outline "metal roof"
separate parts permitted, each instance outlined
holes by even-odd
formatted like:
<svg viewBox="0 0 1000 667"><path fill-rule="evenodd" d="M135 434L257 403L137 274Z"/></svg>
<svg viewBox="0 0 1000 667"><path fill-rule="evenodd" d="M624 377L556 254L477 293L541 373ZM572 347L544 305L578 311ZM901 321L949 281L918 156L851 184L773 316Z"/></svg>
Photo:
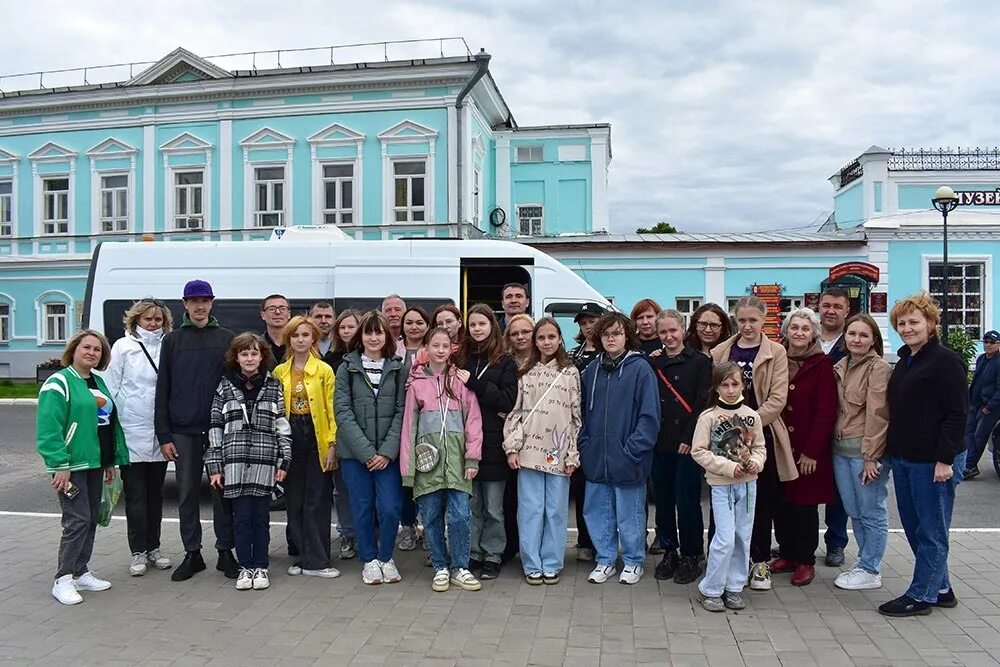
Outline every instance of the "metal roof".
<svg viewBox="0 0 1000 667"><path fill-rule="evenodd" d="M761 231L763 232L684 234L581 234L577 235L571 234L547 237L519 238L515 240L532 245L600 244L720 244L847 244L856 245L865 243L864 231L836 234L827 234L812 232L784 231Z"/></svg>

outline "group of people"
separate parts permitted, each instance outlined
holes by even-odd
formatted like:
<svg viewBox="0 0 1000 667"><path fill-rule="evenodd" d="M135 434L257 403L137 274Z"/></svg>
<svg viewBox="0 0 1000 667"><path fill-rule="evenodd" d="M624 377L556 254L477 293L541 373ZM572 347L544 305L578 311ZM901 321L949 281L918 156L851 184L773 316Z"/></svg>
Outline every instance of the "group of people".
<svg viewBox="0 0 1000 667"><path fill-rule="evenodd" d="M883 614L903 617L957 604L947 573L948 532L955 493L979 426L966 426L969 398L961 359L938 342L939 309L925 293L897 302L889 319L904 341L895 369L882 359L883 343L876 321L863 313L849 317L849 295L833 287L822 294L818 313L803 307L785 315L780 343L763 335L767 304L752 296L741 298L731 313L707 303L689 317L644 298L628 316L591 302L580 307L573 350L553 317L530 318L527 286L504 285L502 322L488 305L440 306L432 315L392 294L372 312L336 311L327 301L294 318L287 298L272 294L261 302L262 333L232 334L212 318L213 287L195 279L184 286L182 325L173 331L170 312L158 299L138 300L124 316L125 334L112 348L100 332L81 330L67 343L62 370L43 384L38 404L38 446L61 502L64 527L53 595L66 605L82 601L79 592L110 587L88 571L102 482L119 465L123 473L132 576L173 566L160 550L162 491L168 460L175 462L184 558L171 575L180 582L205 569L198 502L203 469L211 482L217 566L243 590L269 587L269 509L275 484L284 486L290 575L334 578L330 527L336 503L343 559L359 555L365 585L399 582L394 550L413 550L421 539L429 553L433 590L477 590L518 553L527 584L557 584L564 565L570 497L577 508L577 559L595 561L589 582L639 583L648 552L663 554L654 577L687 585L697 580L703 606L712 612L743 608L742 589L769 590L773 574L790 573L794 586L812 582L819 539L819 505L826 505L826 563L843 565L848 516L853 523L859 561L836 578L838 588L878 589L888 530L887 479L892 470L901 520L915 557L913 581L904 595L879 607ZM710 485L709 548L706 560L701 480ZM654 500L655 542L647 546L648 493Z"/></svg>

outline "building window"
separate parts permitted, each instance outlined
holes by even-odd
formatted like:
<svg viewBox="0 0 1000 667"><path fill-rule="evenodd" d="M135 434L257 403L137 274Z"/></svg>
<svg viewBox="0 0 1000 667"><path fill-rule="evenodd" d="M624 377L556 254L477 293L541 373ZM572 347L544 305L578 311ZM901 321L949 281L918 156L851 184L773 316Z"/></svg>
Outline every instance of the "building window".
<svg viewBox="0 0 1000 667"><path fill-rule="evenodd" d="M735 312L736 306L742 297L727 297L727 312L733 317L735 317Z"/></svg>
<svg viewBox="0 0 1000 667"><path fill-rule="evenodd" d="M266 227L281 226L283 222L284 210L284 188L285 168L280 166L272 166L270 167L255 167L254 172L255 212L254 222L256 227Z"/></svg>
<svg viewBox="0 0 1000 667"><path fill-rule="evenodd" d="M691 315L702 305L703 300L699 297L678 297L675 301L675 308L685 319L685 324L687 324L690 320Z"/></svg>
<svg viewBox="0 0 1000 667"><path fill-rule="evenodd" d="M559 161L582 161L586 160L586 146L581 144L566 144L558 146L557 152Z"/></svg>
<svg viewBox="0 0 1000 667"><path fill-rule="evenodd" d="M68 234L69 230L69 177L64 177L43 179L43 226L42 233L47 235Z"/></svg>
<svg viewBox="0 0 1000 667"><path fill-rule="evenodd" d="M44 305L44 329L45 335L44 342L49 343L64 343L67 339L67 305L62 303L50 303Z"/></svg>
<svg viewBox="0 0 1000 667"><path fill-rule="evenodd" d="M128 198L129 190L128 175L119 175L101 176L101 183L100 197L101 205L101 232L128 232Z"/></svg>
<svg viewBox="0 0 1000 667"><path fill-rule="evenodd" d="M422 160L413 162L407 161L393 162L394 186L395 197L394 202L394 218L396 222L425 222L425 214L426 162Z"/></svg>
<svg viewBox="0 0 1000 667"><path fill-rule="evenodd" d="M0 303L0 343L8 343L11 337L10 324L10 305L6 303Z"/></svg>
<svg viewBox="0 0 1000 667"><path fill-rule="evenodd" d="M543 206L539 205L525 205L517 207L518 217L518 234L522 236L543 236Z"/></svg>
<svg viewBox="0 0 1000 667"><path fill-rule="evenodd" d="M354 225L354 164L323 164L322 169L322 183L324 200L323 219L324 224L345 225Z"/></svg>
<svg viewBox="0 0 1000 667"><path fill-rule="evenodd" d="M964 330L973 340L981 340L983 321L985 264L981 262L965 263L949 263L948 272L948 328L958 327ZM932 296L943 305L944 282L943 263L931 262L929 266L929 290Z"/></svg>
<svg viewBox="0 0 1000 667"><path fill-rule="evenodd" d="M8 237L12 236L13 228L13 184L11 180L0 181L0 237Z"/></svg>
<svg viewBox="0 0 1000 667"><path fill-rule="evenodd" d="M520 163L543 162L543 147L539 145L536 146L518 146L516 150L516 161Z"/></svg>
<svg viewBox="0 0 1000 667"><path fill-rule="evenodd" d="M204 220L204 202L203 197L204 171L197 171L175 172L175 196L174 225L176 229L202 229Z"/></svg>

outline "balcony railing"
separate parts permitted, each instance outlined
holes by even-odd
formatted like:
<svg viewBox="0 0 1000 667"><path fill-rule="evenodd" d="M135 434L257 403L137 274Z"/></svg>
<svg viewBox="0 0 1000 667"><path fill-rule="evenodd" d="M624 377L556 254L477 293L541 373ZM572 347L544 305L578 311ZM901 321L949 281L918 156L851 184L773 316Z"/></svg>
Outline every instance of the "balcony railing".
<svg viewBox="0 0 1000 667"><path fill-rule="evenodd" d="M995 147L991 149L974 148L966 149L948 147L931 150L920 149L914 150L901 149L892 151L888 161L888 169L894 171L931 171L938 170L942 171L967 170L1000 170L1000 148Z"/></svg>

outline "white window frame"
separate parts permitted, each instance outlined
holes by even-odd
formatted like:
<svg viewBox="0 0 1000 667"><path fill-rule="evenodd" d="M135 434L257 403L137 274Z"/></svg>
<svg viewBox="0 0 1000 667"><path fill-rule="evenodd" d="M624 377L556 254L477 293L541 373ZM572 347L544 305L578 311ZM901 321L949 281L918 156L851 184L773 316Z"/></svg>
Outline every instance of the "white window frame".
<svg viewBox="0 0 1000 667"><path fill-rule="evenodd" d="M482 197L481 198L482 182L482 170L480 166L476 165L473 170L473 191L472 202L473 206L472 215L472 221L478 228L481 217Z"/></svg>
<svg viewBox="0 0 1000 667"><path fill-rule="evenodd" d="M675 308L684 318L684 324L687 326L693 313L705 303L705 299L702 297L684 296L677 296L674 301ZM688 308L682 308L680 301L688 301Z"/></svg>
<svg viewBox="0 0 1000 667"><path fill-rule="evenodd" d="M18 159L16 155L0 149L0 168L8 168L12 171L8 174L0 177L0 182L9 182L11 187L10 200L10 220L1 224L10 226L10 235L3 235L0 228L0 237L9 238L13 238L17 231L18 205Z"/></svg>
<svg viewBox="0 0 1000 667"><path fill-rule="evenodd" d="M239 142L243 152L244 196L244 228L249 229L271 228L272 225L260 225L261 215L279 213L279 225L293 225L293 159L294 139L269 127L263 127ZM256 169L261 168L272 168L280 167L284 168L282 209L262 211L257 211L257 184ZM285 159L266 159L256 160L251 156L253 150L285 150ZM269 189L269 198L273 196Z"/></svg>
<svg viewBox="0 0 1000 667"><path fill-rule="evenodd" d="M8 344L11 340L13 336L12 323L12 304L4 300L0 300L0 344Z"/></svg>
<svg viewBox="0 0 1000 667"><path fill-rule="evenodd" d="M94 199L98 213L94 216L98 226L98 232L102 234L119 234L129 232L132 228L132 218L134 209L132 192L134 187L129 172L113 171L96 172L94 181L97 186L97 197ZM107 189L104 185L104 178L124 177L126 181L125 187L111 187ZM106 218L103 204L106 191L112 193L112 211L117 214ZM124 191L124 202L126 209L124 217L117 210L119 201L118 193ZM110 222L113 227L109 230L105 228L105 222ZM118 223L124 223L124 228L119 228Z"/></svg>
<svg viewBox="0 0 1000 667"><path fill-rule="evenodd" d="M34 234L37 237L59 237L71 235L75 230L76 170L76 152L52 142L48 142L27 156L32 165ZM44 182L48 180L62 178L68 179L66 232L45 233L45 203Z"/></svg>
<svg viewBox="0 0 1000 667"><path fill-rule="evenodd" d="M437 131L409 120L405 120L378 134L382 150L382 220L383 224L412 225L422 225L436 223L435 204L435 177ZM423 161L425 165L425 178L424 220L413 222L395 222L395 171L394 162L407 162ZM390 146L424 144L428 145L428 153L400 154L390 154Z"/></svg>
<svg viewBox="0 0 1000 667"><path fill-rule="evenodd" d="M13 238L14 223L16 204L13 178L9 177L0 177L0 185L10 185L11 189L11 193L0 193L0 238ZM5 208L9 211L8 219L4 219L3 212Z"/></svg>
<svg viewBox="0 0 1000 667"><path fill-rule="evenodd" d="M185 132L159 147L162 157L164 180L167 192L164 197L164 226L167 231L194 232L207 231L212 228L212 205L214 192L212 176L213 166L213 145L190 133ZM197 229L176 226L175 215L176 191L176 174L199 171L203 172L202 185L202 214L201 227ZM170 157L183 155L203 156L205 164L177 165L170 165Z"/></svg>
<svg viewBox="0 0 1000 667"><path fill-rule="evenodd" d="M129 233L135 229L136 213L136 164L138 149L111 137L85 151L90 163L91 187L91 207L92 233L96 235ZM125 229L115 229L104 232L103 199L102 189L103 177L127 175L127 183ZM119 160L129 159L129 168L117 168L101 167L109 160Z"/></svg>
<svg viewBox="0 0 1000 667"><path fill-rule="evenodd" d="M323 174L323 165L353 163L352 226L362 225L363 205L363 171L364 155L363 146L365 135L340 124L334 123L306 139L310 145L312 180L312 209L311 214L312 224L318 225L325 224L325 192ZM321 150L335 148L353 148L355 153L354 157L320 157Z"/></svg>
<svg viewBox="0 0 1000 667"><path fill-rule="evenodd" d="M949 266L973 264L983 264L982 286L979 332L980 336L991 328L993 320L993 255L949 255ZM943 257L939 254L921 255L921 284L924 290L933 296L930 290L930 265L943 263ZM962 311L970 312L963 307ZM955 310L949 308L950 313Z"/></svg>
<svg viewBox="0 0 1000 667"><path fill-rule="evenodd" d="M199 167L184 168L178 167L170 171L170 194L172 217L167 221L168 229L182 231L200 231L206 229L206 204L205 181L207 176L205 168ZM182 189L189 193L193 193L199 187L201 191L201 214L194 214L190 212L191 205L194 200L193 194L187 194L187 207L189 211L183 216L185 221L183 226L179 224L180 215L176 212L179 191ZM182 174L194 174L199 172L202 176L202 182L198 184L177 184L177 178ZM201 222L196 226L190 226L191 220L201 217Z"/></svg>
<svg viewBox="0 0 1000 667"><path fill-rule="evenodd" d="M527 164L544 162L544 146L541 144L532 144L530 145L521 145L515 146L515 163ZM522 158L522 150L525 152Z"/></svg>
<svg viewBox="0 0 1000 667"><path fill-rule="evenodd" d="M539 236L544 236L545 230L545 209L543 203L521 203L516 206L516 236L528 236L532 237ZM536 208L540 209L541 215L537 216L530 216L525 219L529 222L529 234L524 234L521 229L522 217L522 209L527 208ZM538 220L539 229L539 233L535 234L532 229L534 221Z"/></svg>
<svg viewBox="0 0 1000 667"><path fill-rule="evenodd" d="M318 220L316 224L331 224L335 226L353 226L361 224L356 217L356 211L359 204L359 193L357 189L357 170L358 160L348 159L339 160L332 159L319 161L320 177L319 193L321 201ZM351 167L352 172L351 176L342 176L326 177L325 172L326 167L343 167L346 166ZM342 199L344 183L351 183L351 207L344 207ZM332 185L335 189L335 200L338 206L334 208L326 208L327 188ZM344 223L342 217L346 214L351 215L351 221ZM335 216L334 222L327 222L327 216Z"/></svg>
<svg viewBox="0 0 1000 667"><path fill-rule="evenodd" d="M68 340L69 334L69 304L58 302L50 302L43 305L44 313L43 343L48 344L64 343ZM51 311L57 308L61 308L63 312L59 314ZM60 337L59 332L60 322L62 329ZM50 331L50 326L53 327Z"/></svg>
<svg viewBox="0 0 1000 667"><path fill-rule="evenodd" d="M42 209L39 214L41 218L41 236L68 236L72 228L72 200L73 182L69 175L46 174L40 176L41 188L41 203ZM60 202L64 197L65 217L46 218L46 213L49 208L49 200L51 196L54 201L54 211L58 214L60 206ZM46 186L48 182L63 180L67 183L66 190L47 190ZM49 225L53 227L53 231L48 230Z"/></svg>
<svg viewBox="0 0 1000 667"><path fill-rule="evenodd" d="M428 223L427 205L429 196L427 191L428 183L428 161L420 156L415 159L406 157L390 159L390 164L392 171L392 186L390 195L392 199L391 213L392 211L391 223L409 225L415 224L419 225ZM401 179L407 180L407 204L402 207L396 205L395 198L396 182ZM422 164L424 168L424 174L410 174L396 175L395 170L398 164ZM412 202L413 198L413 180L418 178L423 180L424 204L419 206L414 206ZM397 214L406 211L406 220L397 220ZM415 213L423 213L423 220L412 219Z"/></svg>
<svg viewBox="0 0 1000 667"><path fill-rule="evenodd" d="M289 193L287 178L289 172L285 163L274 163L256 162L250 164L252 183L252 228L267 228L285 226L287 222L286 217ZM282 175L281 179L261 179L258 175L258 170L265 169L282 169ZM259 209L258 189L263 185L266 192L265 198L268 208ZM281 185L282 197L282 208L274 208L275 190L277 185ZM265 216L274 216L278 216L275 224L266 224L263 220Z"/></svg>
<svg viewBox="0 0 1000 667"><path fill-rule="evenodd" d="M35 301L36 317L36 345L64 345L75 330L74 307L74 301L72 295L60 290L48 290L38 295ZM48 333L49 319L58 316L49 312L50 306L63 306L65 310L62 316L65 320L65 339L49 338Z"/></svg>

